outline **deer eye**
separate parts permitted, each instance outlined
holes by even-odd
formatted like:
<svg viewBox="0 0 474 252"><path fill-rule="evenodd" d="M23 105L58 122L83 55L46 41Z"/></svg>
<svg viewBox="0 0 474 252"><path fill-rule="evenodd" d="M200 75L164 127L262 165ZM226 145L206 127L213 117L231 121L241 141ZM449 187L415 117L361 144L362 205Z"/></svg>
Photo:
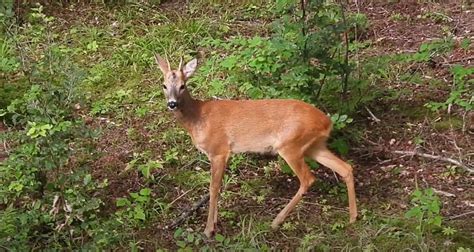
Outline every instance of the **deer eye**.
<svg viewBox="0 0 474 252"><path fill-rule="evenodd" d="M166 85L161 86L164 88L162 89L167 89Z"/></svg>
<svg viewBox="0 0 474 252"><path fill-rule="evenodd" d="M180 85L180 90L184 90L185 86L183 84L181 87Z"/></svg>

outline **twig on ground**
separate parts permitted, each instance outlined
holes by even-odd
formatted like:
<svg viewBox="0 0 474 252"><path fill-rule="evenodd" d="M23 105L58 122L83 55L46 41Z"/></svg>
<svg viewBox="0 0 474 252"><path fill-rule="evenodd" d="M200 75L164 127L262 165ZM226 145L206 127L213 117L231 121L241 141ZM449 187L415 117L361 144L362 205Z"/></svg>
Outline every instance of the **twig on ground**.
<svg viewBox="0 0 474 252"><path fill-rule="evenodd" d="M439 63L442 65L451 65L453 63L465 61L474 60L474 56L470 57L464 58L448 61L446 61Z"/></svg>
<svg viewBox="0 0 474 252"><path fill-rule="evenodd" d="M4 141L3 142L4 150L7 155L11 154L10 153L10 150L9 152L6 140Z"/></svg>
<svg viewBox="0 0 474 252"><path fill-rule="evenodd" d="M433 191L438 194L440 194L447 197L456 197L456 195L451 193L436 189L433 188Z"/></svg>
<svg viewBox="0 0 474 252"><path fill-rule="evenodd" d="M217 96L213 96L211 97L215 100L225 100L225 99Z"/></svg>
<svg viewBox="0 0 474 252"><path fill-rule="evenodd" d="M473 173L474 173L474 169L471 168L464 164L459 161L449 158L423 153L418 152L414 151L399 151L395 150L397 151L393 151L393 153L398 154L405 155L418 156L426 158L438 160L454 164L467 170L468 172Z"/></svg>
<svg viewBox="0 0 474 252"><path fill-rule="evenodd" d="M367 106L365 106L365 108L370 115L373 120L377 123L379 123L381 120L375 116Z"/></svg>
<svg viewBox="0 0 474 252"><path fill-rule="evenodd" d="M474 211L471 211L461 214L453 216L448 217L447 219L450 220L456 219L467 215L474 214Z"/></svg>
<svg viewBox="0 0 474 252"><path fill-rule="evenodd" d="M337 175L335 171L332 171L335 178L338 183L340 182Z"/></svg>
<svg viewBox="0 0 474 252"><path fill-rule="evenodd" d="M183 212L175 221L166 228L173 228L181 224L190 216L202 206L206 204L209 200L210 196L209 193L205 195L189 209L188 210Z"/></svg>
<svg viewBox="0 0 474 252"><path fill-rule="evenodd" d="M172 205L177 201L186 195L191 191L195 189L193 188L185 192L172 201L168 206L171 206Z"/></svg>

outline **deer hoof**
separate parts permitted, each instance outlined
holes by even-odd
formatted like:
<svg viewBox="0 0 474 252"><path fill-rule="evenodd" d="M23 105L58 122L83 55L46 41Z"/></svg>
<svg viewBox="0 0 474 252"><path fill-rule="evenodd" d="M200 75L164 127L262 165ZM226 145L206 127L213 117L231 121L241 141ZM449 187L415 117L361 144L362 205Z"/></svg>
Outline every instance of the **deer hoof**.
<svg viewBox="0 0 474 252"><path fill-rule="evenodd" d="M215 232L215 231L214 229L210 229L206 228L204 232L204 233L208 239L209 238L210 238L214 236Z"/></svg>
<svg viewBox="0 0 474 252"><path fill-rule="evenodd" d="M353 215L355 216L350 216L350 218L349 223L354 223L356 221L357 217L357 215Z"/></svg>
<svg viewBox="0 0 474 252"><path fill-rule="evenodd" d="M280 224L280 222L275 219L272 223L271 226L271 227L273 230L277 230L279 228Z"/></svg>

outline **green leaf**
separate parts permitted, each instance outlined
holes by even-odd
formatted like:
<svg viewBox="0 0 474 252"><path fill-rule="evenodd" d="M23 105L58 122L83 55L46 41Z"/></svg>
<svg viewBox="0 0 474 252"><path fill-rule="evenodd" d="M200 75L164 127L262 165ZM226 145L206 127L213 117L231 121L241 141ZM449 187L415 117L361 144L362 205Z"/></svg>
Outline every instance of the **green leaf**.
<svg viewBox="0 0 474 252"><path fill-rule="evenodd" d="M151 193L151 189L149 188L144 188L140 190L140 195L145 196L149 196Z"/></svg>
<svg viewBox="0 0 474 252"><path fill-rule="evenodd" d="M143 222L146 218L144 211L141 206L136 206L134 209L134 218L139 220L143 220Z"/></svg>
<svg viewBox="0 0 474 252"><path fill-rule="evenodd" d="M447 236L450 236L456 233L456 230L454 228L450 227L443 227L442 233Z"/></svg>
<svg viewBox="0 0 474 252"><path fill-rule="evenodd" d="M226 239L225 238L224 236L220 234L216 234L215 236L215 240L218 242L222 242Z"/></svg>
<svg viewBox="0 0 474 252"><path fill-rule="evenodd" d="M31 136L33 138L37 137L36 136L35 131L36 133L36 129L37 128L33 127L29 129L27 133L27 136Z"/></svg>
<svg viewBox="0 0 474 252"><path fill-rule="evenodd" d="M184 241L180 240L176 242L177 246L181 248L185 248L187 244L184 242Z"/></svg>
<svg viewBox="0 0 474 252"><path fill-rule="evenodd" d="M116 201L116 206L118 207L127 206L131 205L131 203L128 199L124 198L118 198Z"/></svg>
<svg viewBox="0 0 474 252"><path fill-rule="evenodd" d="M178 230L177 228L173 235L174 238L176 239L181 236L184 231L182 228L178 228Z"/></svg>
<svg viewBox="0 0 474 252"><path fill-rule="evenodd" d="M412 197L417 200L422 196L422 192L421 191L417 189L418 190L416 190L412 193Z"/></svg>
<svg viewBox="0 0 474 252"><path fill-rule="evenodd" d="M346 141L342 138L336 138L330 143L330 147L335 149L336 151L342 155L347 155L349 151L349 146Z"/></svg>
<svg viewBox="0 0 474 252"><path fill-rule="evenodd" d="M93 51L97 51L98 47L98 45L96 41L95 40L87 44L86 48L89 50Z"/></svg>
<svg viewBox="0 0 474 252"><path fill-rule="evenodd" d="M465 50L468 50L471 43L471 39L469 38L465 38L461 40L460 47Z"/></svg>
<svg viewBox="0 0 474 252"><path fill-rule="evenodd" d="M286 174L293 174L293 171L289 165L285 162L281 161L280 164L281 164L280 167L282 172Z"/></svg>
<svg viewBox="0 0 474 252"><path fill-rule="evenodd" d="M188 233L187 237L187 241L188 243L192 243L194 240L194 234L190 233Z"/></svg>
<svg viewBox="0 0 474 252"><path fill-rule="evenodd" d="M417 218L421 217L422 213L422 212L421 208L418 207L414 207L412 208L405 213L405 217L407 218L411 218L415 217Z"/></svg>
<svg viewBox="0 0 474 252"><path fill-rule="evenodd" d="M41 125L39 128L44 131L48 130L53 128L53 126L49 124L43 124L45 125Z"/></svg>
<svg viewBox="0 0 474 252"><path fill-rule="evenodd" d="M226 58L220 63L221 66L230 70L236 67L237 62L238 60L236 56L230 56Z"/></svg>
<svg viewBox="0 0 474 252"><path fill-rule="evenodd" d="M140 165L139 168L144 177L148 179L149 178L151 177L151 167L148 165Z"/></svg>
<svg viewBox="0 0 474 252"><path fill-rule="evenodd" d="M10 191L14 191L18 192L22 191L23 187L25 187L21 183L17 181L13 181L13 183L12 181L8 188Z"/></svg>
<svg viewBox="0 0 474 252"><path fill-rule="evenodd" d="M86 185L87 185L91 182L92 178L91 174L86 174L86 175L83 180L83 184Z"/></svg>
<svg viewBox="0 0 474 252"><path fill-rule="evenodd" d="M442 223L442 218L441 216L438 216L434 217L434 218L432 222L432 224L438 227L440 227Z"/></svg>

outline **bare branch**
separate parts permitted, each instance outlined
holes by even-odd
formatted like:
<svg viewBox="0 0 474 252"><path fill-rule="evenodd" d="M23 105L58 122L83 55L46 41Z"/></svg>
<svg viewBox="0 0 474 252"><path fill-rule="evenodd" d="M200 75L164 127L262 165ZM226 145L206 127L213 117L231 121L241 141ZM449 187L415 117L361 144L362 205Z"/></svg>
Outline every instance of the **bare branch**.
<svg viewBox="0 0 474 252"><path fill-rule="evenodd" d="M462 62L467 61L474 60L474 56L470 57L464 58L462 58L449 61L446 61L439 63L444 66L449 66L454 64L452 63Z"/></svg>
<svg viewBox="0 0 474 252"><path fill-rule="evenodd" d="M471 211L461 214L449 217L446 219L451 220L456 219L467 215L474 214L474 211Z"/></svg>
<svg viewBox="0 0 474 252"><path fill-rule="evenodd" d="M456 195L448 192L436 189L433 188L433 191L438 194L448 197L456 197Z"/></svg>
<svg viewBox="0 0 474 252"><path fill-rule="evenodd" d="M171 202L168 206L170 206L174 204L174 203L186 195L193 190L195 189L193 188L191 189L190 189L179 196Z"/></svg>
<svg viewBox="0 0 474 252"><path fill-rule="evenodd" d="M341 76L343 80L343 91L344 97L347 93L348 86L349 68L349 44L348 33L349 31L347 27L347 23L345 13L345 7L342 1L340 2L342 19L346 30L345 29L344 36L345 47L344 64L344 71Z"/></svg>
<svg viewBox="0 0 474 252"><path fill-rule="evenodd" d="M367 106L365 108L372 118L376 123L379 123L381 120L374 115L369 109Z"/></svg>
<svg viewBox="0 0 474 252"><path fill-rule="evenodd" d="M398 154L405 155L418 156L431 159L447 162L458 166L463 168L467 170L468 172L473 173L474 173L474 169L464 164L459 161L450 158L439 156L423 153L418 152L414 151L393 151L393 153Z"/></svg>
<svg viewBox="0 0 474 252"><path fill-rule="evenodd" d="M210 194L208 193L197 202L189 209L188 210L183 212L174 222L167 227L169 228L173 228L178 226L181 224L202 206L206 204L209 200L210 198Z"/></svg>

